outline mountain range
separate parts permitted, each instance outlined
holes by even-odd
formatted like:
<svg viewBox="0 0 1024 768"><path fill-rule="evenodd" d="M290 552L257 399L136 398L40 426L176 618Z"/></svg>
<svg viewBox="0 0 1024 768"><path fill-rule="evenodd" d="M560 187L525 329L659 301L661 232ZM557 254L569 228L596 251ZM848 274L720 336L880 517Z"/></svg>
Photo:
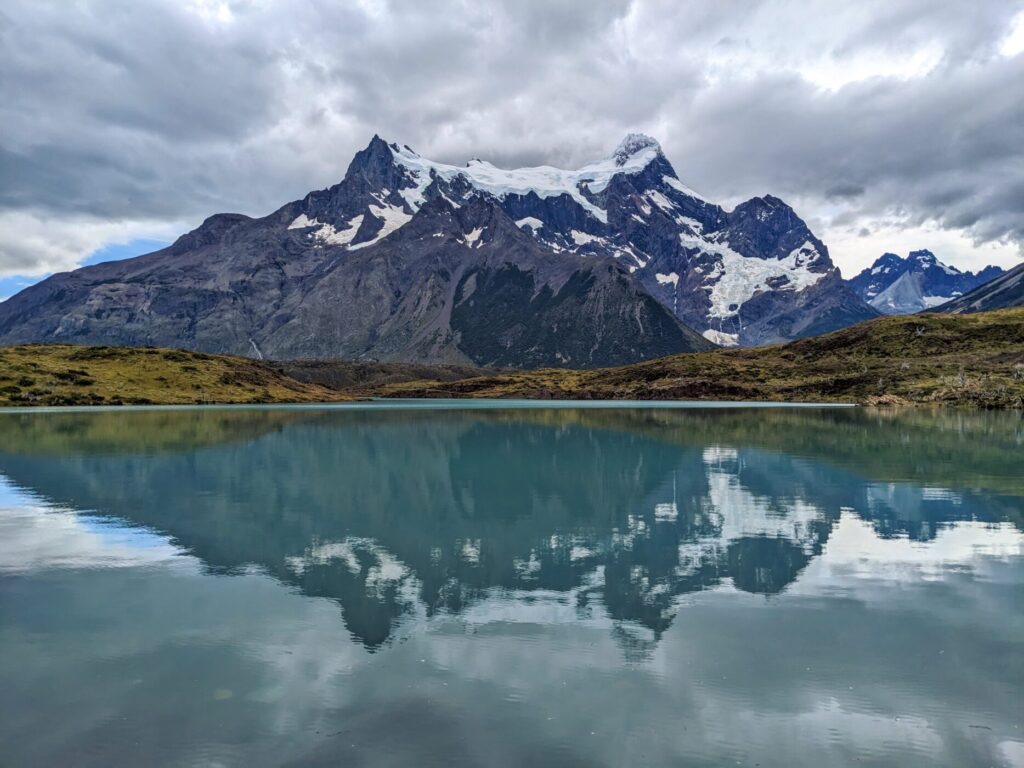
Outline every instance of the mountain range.
<svg viewBox="0 0 1024 768"><path fill-rule="evenodd" d="M823 333L909 306L910 298L952 297L969 289L952 279L983 278L912 259L881 264L847 284L829 257L828 250L789 205L774 196L755 197L728 211L683 185L655 139L631 133L606 158L572 171L546 166L506 170L476 158L463 167L435 162L377 136L353 158L343 179L261 218L217 213L164 249L132 259L95 265L53 276L0 303L0 344L50 342L134 346L165 346L274 359L326 358L522 368L553 367L584 368L624 364L679 352L773 343ZM913 292L899 288L920 274L928 279ZM936 269L947 276L949 285L931 277ZM878 300L897 292L899 301Z"/></svg>
<svg viewBox="0 0 1024 768"><path fill-rule="evenodd" d="M572 172L548 167L504 170L477 159L462 168L430 161L406 147L374 137L353 159L342 181L257 219L238 214L216 214L164 250L55 275L0 304L0 344L45 341L138 346L153 345L285 359L337 357L519 367L612 365L721 344L760 344L828 331L878 314L844 284L825 247L788 205L773 196L754 198L728 211L684 187L654 139L633 133L606 158Z"/></svg>
<svg viewBox="0 0 1024 768"><path fill-rule="evenodd" d="M912 251L905 259L893 253L886 253L847 283L861 298L879 311L886 314L905 314L937 308L1002 275L1004 270L996 266L988 266L976 273L962 271L939 261L933 253L927 250Z"/></svg>

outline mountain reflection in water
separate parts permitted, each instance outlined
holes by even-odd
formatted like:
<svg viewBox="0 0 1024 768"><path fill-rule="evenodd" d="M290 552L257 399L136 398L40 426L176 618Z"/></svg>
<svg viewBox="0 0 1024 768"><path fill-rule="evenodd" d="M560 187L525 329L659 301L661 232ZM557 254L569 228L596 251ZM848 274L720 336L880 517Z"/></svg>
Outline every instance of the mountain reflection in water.
<svg viewBox="0 0 1024 768"><path fill-rule="evenodd" d="M858 616L849 580L928 583L969 567L975 554L1012 558L1011 595L1021 595L1020 550L1024 525L1024 423L1019 415L845 410L414 410L382 409L214 409L0 414L0 508L21 510L0 523L0 585L62 568L98 574L120 557L133 567L153 562L197 562L206 579L264 574L301 596L326 599L364 655L394 652L401 643L457 620L470 633L488 626L572 626L605 632L625 665L651 663L663 641L700 593L748 594L768 608L784 596L805 594L843 606L841 624ZM1001 680L1019 691L1021 663L1007 661L1004 640L988 638L992 659L1002 659ZM69 544L74 520L104 540L100 551ZM756 639L788 670L787 647L769 633ZM719 618L722 633L751 631L733 614ZM814 705L826 722L838 700L826 697ZM1020 629L1020 617L1010 616L1005 632ZM714 762L707 750L691 758Z"/></svg>
<svg viewBox="0 0 1024 768"><path fill-rule="evenodd" d="M256 565L307 594L338 601L348 630L370 649L388 642L408 615L461 611L493 590L572 592L579 611L598 598L613 619L648 628L655 642L674 620L678 596L726 583L742 591L771 595L786 589L827 543L844 511L869 524L879 537L903 536L927 542L946 524L966 520L1021 523L1018 487L951 491L940 486L950 459L963 471L999 476L987 462L1019 462L1020 417L1009 416L1010 428L995 432L994 417L955 413L930 449L946 461L918 456L905 463L899 458L917 428L936 438L932 423L845 411L798 412L612 411L191 411L2 415L0 473L53 506L82 509L168 534L215 573ZM990 444L978 447L961 438L965 423ZM893 474L873 482L864 475L876 466ZM840 452L855 443L859 456Z"/></svg>

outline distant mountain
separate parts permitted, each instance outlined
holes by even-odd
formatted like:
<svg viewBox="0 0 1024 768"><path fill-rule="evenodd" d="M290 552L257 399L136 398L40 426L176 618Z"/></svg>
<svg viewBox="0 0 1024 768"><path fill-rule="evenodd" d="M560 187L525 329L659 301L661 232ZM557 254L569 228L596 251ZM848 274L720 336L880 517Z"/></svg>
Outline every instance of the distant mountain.
<svg viewBox="0 0 1024 768"><path fill-rule="evenodd" d="M1024 306L1024 263L1006 272L1000 276L982 285L961 297L939 307L936 311L956 314L980 312L998 309Z"/></svg>
<svg viewBox="0 0 1024 768"><path fill-rule="evenodd" d="M937 307L1003 274L1003 270L996 266L988 266L977 273L965 272L941 262L928 250L912 251L905 259L891 253L884 254L869 267L847 282L857 295L879 311L886 314L907 314Z"/></svg>
<svg viewBox="0 0 1024 768"><path fill-rule="evenodd" d="M613 365L720 344L760 344L825 332L878 314L844 284L826 249L788 205L775 197L754 198L728 212L683 186L655 140L632 133L605 159L571 172L549 167L504 170L477 159L462 168L429 161L408 148L376 138L354 157L343 180L258 220L236 214L217 214L167 248L132 260L102 264L54 276L0 304L0 344L38 341L167 346L285 359L337 357L513 367Z"/></svg>

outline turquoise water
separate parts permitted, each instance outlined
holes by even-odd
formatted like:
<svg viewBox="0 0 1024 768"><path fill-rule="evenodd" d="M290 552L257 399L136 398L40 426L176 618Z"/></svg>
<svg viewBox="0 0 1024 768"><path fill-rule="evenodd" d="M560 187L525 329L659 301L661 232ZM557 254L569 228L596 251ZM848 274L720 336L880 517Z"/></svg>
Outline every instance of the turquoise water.
<svg viewBox="0 0 1024 768"><path fill-rule="evenodd" d="M461 766L666 766L1024 766L1024 423L1019 413L871 412L862 409L578 407L508 404L399 403L339 408L219 408L0 412L0 766Z"/></svg>

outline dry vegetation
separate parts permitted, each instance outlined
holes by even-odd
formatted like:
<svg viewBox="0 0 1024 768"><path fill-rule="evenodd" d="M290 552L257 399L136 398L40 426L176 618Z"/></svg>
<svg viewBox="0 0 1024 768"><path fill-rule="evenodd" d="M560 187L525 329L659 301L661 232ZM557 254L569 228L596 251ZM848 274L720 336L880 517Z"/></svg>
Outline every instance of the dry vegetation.
<svg viewBox="0 0 1024 768"><path fill-rule="evenodd" d="M364 390L372 390L389 384L427 380L447 382L503 372L464 365L434 365L413 363L356 361L340 359L316 360L301 359L285 361L275 361L270 364L274 369L296 380L357 394Z"/></svg>
<svg viewBox="0 0 1024 768"><path fill-rule="evenodd" d="M673 356L624 367L583 371L549 369L472 378L455 382L419 381L382 386L372 394L388 397L442 397L653 400L718 400L844 402L868 404L932 404L1002 408L1024 408L1024 307L981 314L956 316L932 314L878 318L834 333L776 346Z"/></svg>
<svg viewBox="0 0 1024 768"><path fill-rule="evenodd" d="M0 348L0 406L245 403L317 402L348 399L345 395L318 385L297 381L261 363L243 358L166 349L74 346L66 345L26 345Z"/></svg>
<svg viewBox="0 0 1024 768"><path fill-rule="evenodd" d="M411 397L652 400L724 400L861 403L866 404L928 404L998 408L1024 408L1024 307L971 315L918 315L880 318L833 333L777 346L678 355L622 367L581 371L555 369L481 374L480 369L336 361L267 363L242 358L165 349L34 345L0 348L0 405L73 405L326 402L369 396Z"/></svg>

